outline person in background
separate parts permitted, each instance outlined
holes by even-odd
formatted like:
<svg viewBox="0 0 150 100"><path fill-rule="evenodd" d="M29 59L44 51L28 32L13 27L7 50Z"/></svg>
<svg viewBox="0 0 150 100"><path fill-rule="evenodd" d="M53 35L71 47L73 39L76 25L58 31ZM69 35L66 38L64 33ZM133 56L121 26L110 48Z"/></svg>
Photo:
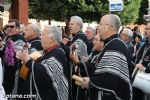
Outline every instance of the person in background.
<svg viewBox="0 0 150 100"><path fill-rule="evenodd" d="M150 73L150 23L149 23L146 25L145 32L147 39L146 41L141 48L138 53L135 61L135 67L139 68L141 70L147 72L145 73ZM133 100L149 100L150 98L150 96L145 94L140 90L136 88L135 88L133 92Z"/></svg>
<svg viewBox="0 0 150 100"><path fill-rule="evenodd" d="M73 16L70 18L69 27L70 33L72 34L71 43L72 44L76 44L77 49L75 50L77 50L77 54L80 56L86 56L84 57L88 56L87 49L88 49L88 45L86 44L88 44L88 40L84 33L83 33L82 29L83 25L83 21L82 21L81 17L77 16Z"/></svg>
<svg viewBox="0 0 150 100"><path fill-rule="evenodd" d="M131 68L131 73L133 71L134 63L133 55L134 53L134 46L132 42L133 31L132 33L131 29L127 28L125 28L121 31L120 36L120 38L124 41L128 48L128 52L130 56L130 60L132 61L132 65L130 66Z"/></svg>
<svg viewBox="0 0 150 100"><path fill-rule="evenodd" d="M142 38L141 35L137 35L135 38L135 42L134 49L133 57L136 57L139 50L143 44L141 42ZM135 61L135 60L134 59L134 61Z"/></svg>
<svg viewBox="0 0 150 100"><path fill-rule="evenodd" d="M89 47L87 51L89 55L92 51L93 45L93 43L92 42L96 33L96 30L95 29L91 27L87 27L85 31L85 34L88 39L88 47Z"/></svg>
<svg viewBox="0 0 150 100"><path fill-rule="evenodd" d="M124 41L128 48L129 54L130 52L131 58L132 58L134 50L134 46L132 42L133 31L132 33L131 29L127 28L124 28L120 34L120 38Z"/></svg>
<svg viewBox="0 0 150 100"><path fill-rule="evenodd" d="M132 43L135 44L135 39L136 35L139 35L137 34L141 35L140 28L139 26L135 26L133 30L133 32Z"/></svg>
<svg viewBox="0 0 150 100"><path fill-rule="evenodd" d="M66 56L64 51L61 47L60 44L62 40L62 34L58 27L49 25L45 27L41 35L41 40L42 46L44 50L44 54L39 60L35 61L32 59L30 57L28 53L29 52L23 51L24 52L19 51L17 52L16 57L24 62L29 69L29 72L32 72L32 79L30 83L30 86L32 86L31 91L35 88L35 92L37 97L37 99L44 100L50 100L48 99L57 100L68 100L69 94L69 85L68 81L69 77L69 73L70 71L68 69Z"/></svg>
<svg viewBox="0 0 150 100"><path fill-rule="evenodd" d="M29 47L29 53L31 53L35 51L42 51L43 49L41 45L41 41L40 37L41 33L41 29L39 25L35 24L28 24L25 29L24 33L24 37L28 43Z"/></svg>
<svg viewBox="0 0 150 100"><path fill-rule="evenodd" d="M39 26L40 25L34 24L28 24L25 29L24 32L24 37L26 40L27 41L26 48L28 50L29 54L31 54L37 51L41 53L42 55L41 51L42 53L43 49L41 45L41 40L40 38L41 30ZM23 94L21 95L30 94L30 82L31 76L30 78L30 74L29 72L25 75L19 74L18 84L16 84L18 88L17 90L17 94ZM20 74L21 72L21 71L25 71L25 68L23 67L20 68ZM28 99L26 98L24 98L26 100ZM22 77L23 76L25 77ZM23 100L23 98L22 99Z"/></svg>
<svg viewBox="0 0 150 100"><path fill-rule="evenodd" d="M121 25L121 23L120 18L116 15L112 14L108 14L106 15L105 15L101 18L99 26L99 33L102 39L104 40L105 46L101 52L95 64L96 70L95 68L94 73L92 76L88 77L82 77L83 82L82 83L81 87L86 89L90 89L90 100L132 100L132 93L131 76L130 68L131 62L128 54L127 47L124 43L124 42L119 39L118 34L119 29ZM81 62L78 60L74 60L74 62L78 65L80 65ZM75 58L77 57L71 54L70 55L71 57Z"/></svg>

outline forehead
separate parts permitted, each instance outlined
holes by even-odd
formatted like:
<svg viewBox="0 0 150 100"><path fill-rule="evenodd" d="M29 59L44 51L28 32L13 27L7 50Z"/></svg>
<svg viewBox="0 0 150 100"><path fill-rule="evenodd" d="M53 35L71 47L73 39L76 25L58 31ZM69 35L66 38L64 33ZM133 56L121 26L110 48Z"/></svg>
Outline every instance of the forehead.
<svg viewBox="0 0 150 100"><path fill-rule="evenodd" d="M32 28L32 25L30 24L28 24L26 28Z"/></svg>
<svg viewBox="0 0 150 100"><path fill-rule="evenodd" d="M72 19L71 18L70 23L76 23L78 22L74 19Z"/></svg>
<svg viewBox="0 0 150 100"><path fill-rule="evenodd" d="M87 32L91 32L93 31L89 28L87 28L86 30Z"/></svg>
<svg viewBox="0 0 150 100"><path fill-rule="evenodd" d="M150 23L148 24L147 24L146 28L150 28Z"/></svg>
<svg viewBox="0 0 150 100"><path fill-rule="evenodd" d="M107 16L103 16L100 21L101 22L107 22L109 17Z"/></svg>
<svg viewBox="0 0 150 100"><path fill-rule="evenodd" d="M123 29L124 30L120 33L122 33L126 34L127 32L127 30Z"/></svg>
<svg viewBox="0 0 150 100"><path fill-rule="evenodd" d="M15 25L15 22L8 22L8 25Z"/></svg>

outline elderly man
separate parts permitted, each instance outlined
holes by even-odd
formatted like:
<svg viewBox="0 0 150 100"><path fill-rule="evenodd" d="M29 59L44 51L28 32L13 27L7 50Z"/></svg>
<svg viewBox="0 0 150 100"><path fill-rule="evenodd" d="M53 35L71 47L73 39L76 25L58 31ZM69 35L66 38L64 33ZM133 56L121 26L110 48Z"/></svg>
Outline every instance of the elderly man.
<svg viewBox="0 0 150 100"><path fill-rule="evenodd" d="M89 55L92 51L93 45L93 43L92 42L96 33L96 30L95 29L91 27L87 27L85 31L85 34L88 39L88 50L87 51Z"/></svg>
<svg viewBox="0 0 150 100"><path fill-rule="evenodd" d="M90 89L90 100L132 100L132 90L130 78L130 74L129 67L131 63L129 59L129 55L128 54L126 45L118 38L118 33L121 23L121 22L118 16L113 14L109 14L102 17L99 26L99 33L103 40L104 40L105 46L103 50L101 52L95 64L96 70L95 68L94 75L87 77L82 78L83 81L81 87L84 88ZM76 61L76 65L80 65L80 61Z"/></svg>
<svg viewBox="0 0 150 100"><path fill-rule="evenodd" d="M26 27L25 31L24 32L24 37L27 41L27 45L26 49L28 49L29 53L30 54L31 54L37 51L41 52L43 49L41 45L41 41L39 35L40 37L41 31L39 25L35 24L28 24ZM26 67L22 67L20 70L20 76L18 82L18 84L14 84L18 87L17 92L17 94L30 94L30 84L29 86L30 80L30 74L28 71L27 74L22 74L22 71L23 73L26 69ZM24 99L27 100L27 98Z"/></svg>
<svg viewBox="0 0 150 100"><path fill-rule="evenodd" d="M72 16L70 19L69 27L70 31L70 33L71 33L73 37L72 36L71 42L72 44L76 44L77 50L77 54L80 56L88 56L87 49L88 47L87 46L88 40L86 36L85 35L81 30L83 26L83 22L81 18L78 16Z"/></svg>
<svg viewBox="0 0 150 100"><path fill-rule="evenodd" d="M147 37L147 38L146 42L145 42L139 51L136 58L137 58L135 63L135 67L141 68L139 69L142 70L146 72L146 73L150 73L150 23L148 23L145 28L145 33ZM137 99L141 100L149 100L150 99L150 95L147 99L147 96L145 96L145 99L144 98L144 93L140 90L138 89L135 89L133 92L133 100L137 100Z"/></svg>
<svg viewBox="0 0 150 100"><path fill-rule="evenodd" d="M29 46L30 53L34 52L35 51L43 50L41 46L41 42L40 37L39 37L41 33L41 29L39 25L37 24L28 24L25 30L24 37L28 42L30 47Z"/></svg>
<svg viewBox="0 0 150 100"><path fill-rule="evenodd" d="M124 41L128 48L129 53L132 59L134 51L134 46L132 42L133 31L132 33L131 29L127 28L124 28L120 34L122 40Z"/></svg>
<svg viewBox="0 0 150 100"><path fill-rule="evenodd" d="M17 79L18 75L17 70L19 69L20 65L20 64L19 60L14 57L16 56L14 56L16 51L19 50L25 49L24 48L24 47L26 43L25 39L24 38L20 33L20 25L18 20L14 19L10 19L7 25L7 32L8 30L7 35L6 42L4 52L4 58L5 56L4 65L4 83L3 81L4 87L6 94L11 94L13 90L14 86L14 82L16 82L15 79Z"/></svg>
<svg viewBox="0 0 150 100"><path fill-rule="evenodd" d="M78 16L73 16L70 18L69 29L72 36L71 40L71 47L70 47L73 52L74 50L74 48L80 58L83 57L88 57L88 55L87 51L88 47L87 48L88 44L88 40L84 33L82 32L83 22L82 18L81 18ZM77 100L78 96L76 95L79 93L77 93L79 89L76 89L80 87L76 87L75 83L74 85L74 82L71 83L73 83L72 86L72 93L73 91L72 96L73 100ZM78 69L80 69L79 67L77 68L77 67L73 65L73 67L71 66L74 75L75 74L80 74L79 70L75 70ZM75 47L73 46L72 45L75 45Z"/></svg>
<svg viewBox="0 0 150 100"><path fill-rule="evenodd" d="M41 35L41 40L42 46L44 50L44 54L37 62L31 59L29 55L26 51L20 52L22 51L17 52L16 58L20 59L25 62L27 67L29 68L30 72L32 72L33 84L30 84L31 87L33 85L36 91L36 95L38 99L43 100L50 100L48 99L57 100L68 100L69 88L68 82L69 76L69 72L67 64L67 62L64 50L61 48L60 44L62 40L62 35L58 27L54 26L46 26L44 29L42 34Z"/></svg>

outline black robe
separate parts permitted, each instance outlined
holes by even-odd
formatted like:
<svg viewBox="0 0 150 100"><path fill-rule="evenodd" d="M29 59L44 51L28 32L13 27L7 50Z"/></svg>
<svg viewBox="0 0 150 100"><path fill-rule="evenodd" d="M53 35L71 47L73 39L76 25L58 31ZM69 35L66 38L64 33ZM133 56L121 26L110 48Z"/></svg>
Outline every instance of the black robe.
<svg viewBox="0 0 150 100"><path fill-rule="evenodd" d="M29 53L31 53L35 51L39 51L43 50L42 46L41 45L41 41L39 37L33 39L27 42L32 45L31 46L29 49Z"/></svg>
<svg viewBox="0 0 150 100"><path fill-rule="evenodd" d="M144 45L140 48L135 61L135 64L141 63L146 69L145 71L146 73L150 73L150 45L147 40ZM133 100L138 100L136 99L143 100L144 100L144 93L140 90L136 88L133 88Z"/></svg>
<svg viewBox="0 0 150 100"><path fill-rule="evenodd" d="M99 100L100 98L103 100L132 100L132 90L130 78L131 73L130 70L131 61L129 60L129 56L128 54L126 45L120 39L119 40L117 35L113 35L105 40L105 46L100 55L98 59L98 61L96 65L96 70L94 71L94 75L90 77L90 100Z"/></svg>
<svg viewBox="0 0 150 100"><path fill-rule="evenodd" d="M68 100L69 94L69 85L68 81L69 77L69 69L67 65L66 55L65 54L63 49L59 47L55 47L57 48L54 48L50 51L49 51L42 57L36 62L31 59L26 63L26 65L32 73L32 79L33 83L31 82L30 86L34 85L34 87L30 89L32 90L35 87L37 98L41 98L41 100ZM36 93L31 93L34 94Z"/></svg>
<svg viewBox="0 0 150 100"><path fill-rule="evenodd" d="M81 77L92 77L96 68L95 64L97 63L98 58L100 54L100 50L99 52L95 51L91 52L91 53L87 62L85 62L81 61L78 65L80 68L80 73ZM90 95L90 91L87 89L81 89L79 86L78 95L78 100L89 100Z"/></svg>
<svg viewBox="0 0 150 100"><path fill-rule="evenodd" d="M24 79L21 77L19 77L18 82L19 83L14 85L17 85L17 94L20 94L25 95L30 94L30 73L28 72L26 79ZM42 51L43 49L41 45L41 41L40 38L36 37L38 38L31 39L33 40L28 41L28 45L30 45L30 48L28 49L29 53L30 54L34 52L35 51ZM27 100L27 98L21 98L21 100Z"/></svg>
<svg viewBox="0 0 150 100"><path fill-rule="evenodd" d="M91 51L92 53L93 43L93 39L95 38L92 38L92 39L88 41L88 46L87 51L90 56Z"/></svg>

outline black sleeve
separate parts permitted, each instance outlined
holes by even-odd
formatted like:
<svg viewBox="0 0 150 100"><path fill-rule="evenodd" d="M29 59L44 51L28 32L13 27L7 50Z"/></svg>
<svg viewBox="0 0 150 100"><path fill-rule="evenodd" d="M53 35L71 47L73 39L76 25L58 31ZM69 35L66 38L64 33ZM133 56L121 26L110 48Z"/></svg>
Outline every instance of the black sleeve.
<svg viewBox="0 0 150 100"><path fill-rule="evenodd" d="M146 73L150 73L150 66L147 66L146 70L145 71Z"/></svg>
<svg viewBox="0 0 150 100"><path fill-rule="evenodd" d="M96 68L95 65L95 63L84 62L80 62L78 66L80 67L80 72L82 76L89 76L87 75L92 76L93 75Z"/></svg>

